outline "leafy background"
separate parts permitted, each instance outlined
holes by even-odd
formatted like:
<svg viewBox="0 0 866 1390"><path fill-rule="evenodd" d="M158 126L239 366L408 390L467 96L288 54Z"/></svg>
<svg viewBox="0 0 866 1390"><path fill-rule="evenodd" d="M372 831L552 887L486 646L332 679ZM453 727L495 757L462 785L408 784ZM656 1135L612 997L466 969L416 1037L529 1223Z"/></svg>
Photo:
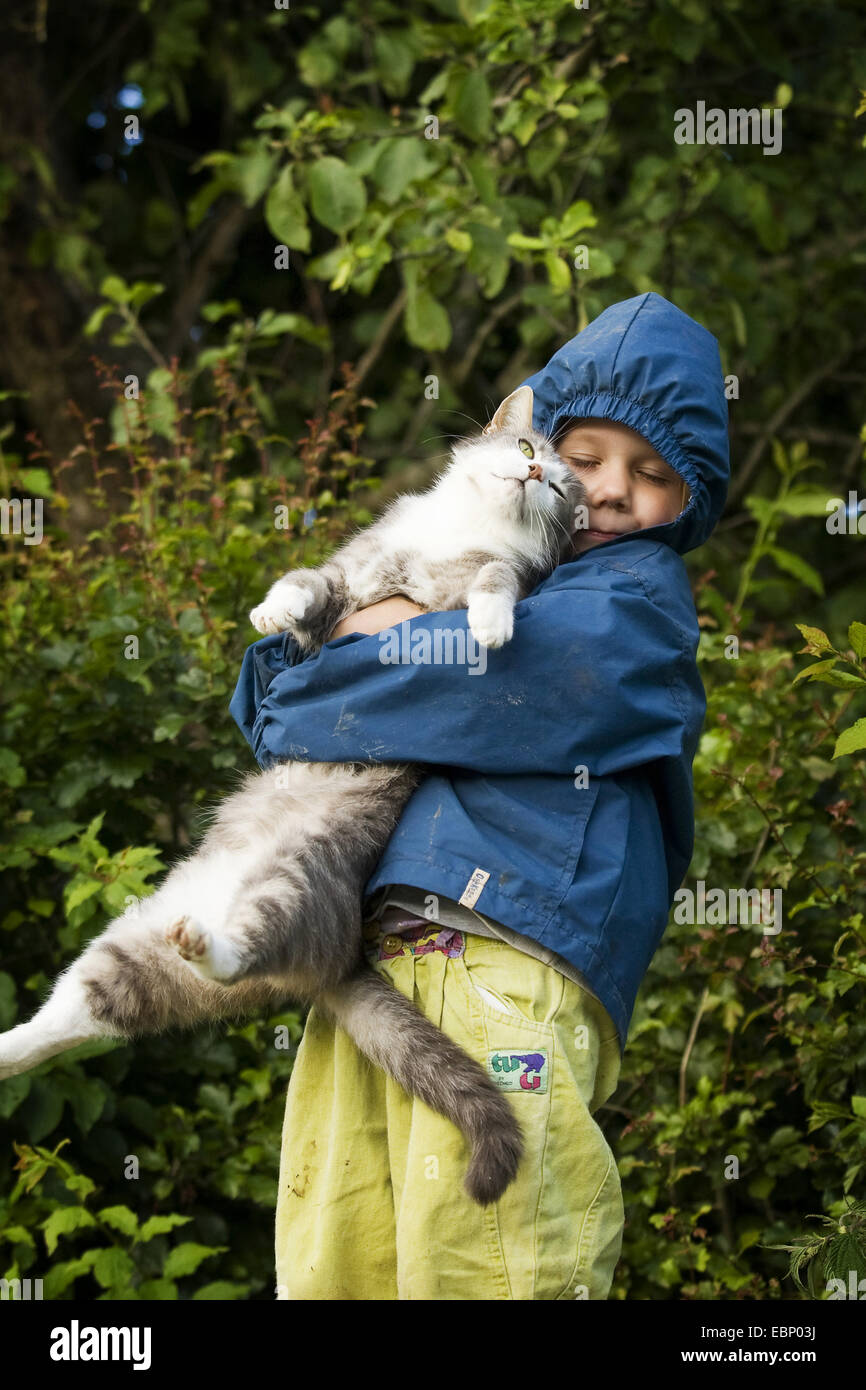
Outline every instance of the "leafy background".
<svg viewBox="0 0 866 1390"><path fill-rule="evenodd" d="M0 340L0 494L46 498L46 540L2 536L2 659L0 1028L27 1018L80 947L197 840L203 814L252 763L227 710L244 647L256 637L244 615L277 572L318 559L397 490L429 481L453 438L487 420L500 399L607 304L653 288L715 332L736 391L730 402L733 482L724 520L689 564L703 632L700 659L710 707L696 766L697 844L687 886L783 888L784 929L671 925L639 995L619 1088L598 1117L619 1159L628 1215L613 1299L821 1299L832 1274L865 1276L866 1075L864 869L864 539L827 530L828 503L864 486L866 53L857 3L655 1L577 8L548 0L352 0L278 10L243 0L92 0L87 12L29 2L0 18L0 287L7 330ZM86 1047L0 1085L0 1277L43 1277L45 1298L269 1299L280 1120L302 1016L290 1009L277 1017L118 1047ZM674 111L697 104L783 109L783 149L674 144Z"/></svg>

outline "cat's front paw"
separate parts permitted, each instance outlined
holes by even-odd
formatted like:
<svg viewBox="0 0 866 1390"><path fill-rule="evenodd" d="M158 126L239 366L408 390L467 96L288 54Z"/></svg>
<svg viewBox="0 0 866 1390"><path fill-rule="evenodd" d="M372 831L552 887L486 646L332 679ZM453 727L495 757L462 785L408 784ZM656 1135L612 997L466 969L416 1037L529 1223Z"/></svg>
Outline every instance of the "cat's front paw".
<svg viewBox="0 0 866 1390"><path fill-rule="evenodd" d="M251 624L263 635L269 635L292 629L295 622L301 622L310 615L313 607L313 596L309 590L295 584L287 583L276 586L268 594L263 602L252 610L249 615Z"/></svg>
<svg viewBox="0 0 866 1390"><path fill-rule="evenodd" d="M230 983L238 974L240 962L238 954L232 943L218 937L192 918L185 916L174 923L165 931L166 940L202 979L225 984Z"/></svg>
<svg viewBox="0 0 866 1390"><path fill-rule="evenodd" d="M499 648L510 640L513 634L514 621L513 604L508 597L493 593L482 593L470 597L468 609L468 621L471 632L480 645L489 648Z"/></svg>

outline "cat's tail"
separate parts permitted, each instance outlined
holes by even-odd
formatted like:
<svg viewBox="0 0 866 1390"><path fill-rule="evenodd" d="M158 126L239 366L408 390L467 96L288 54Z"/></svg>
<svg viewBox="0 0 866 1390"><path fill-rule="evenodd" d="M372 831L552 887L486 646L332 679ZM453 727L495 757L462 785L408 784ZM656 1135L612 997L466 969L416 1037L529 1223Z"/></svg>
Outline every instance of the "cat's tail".
<svg viewBox="0 0 866 1390"><path fill-rule="evenodd" d="M514 1178L523 1152L522 1130L506 1096L499 1091L480 1065L420 1012L392 983L371 969L363 968L315 1000L350 1037L361 1052L411 1094L453 1122L465 1136L473 1152L464 1184L470 1196L483 1206L497 1200Z"/></svg>

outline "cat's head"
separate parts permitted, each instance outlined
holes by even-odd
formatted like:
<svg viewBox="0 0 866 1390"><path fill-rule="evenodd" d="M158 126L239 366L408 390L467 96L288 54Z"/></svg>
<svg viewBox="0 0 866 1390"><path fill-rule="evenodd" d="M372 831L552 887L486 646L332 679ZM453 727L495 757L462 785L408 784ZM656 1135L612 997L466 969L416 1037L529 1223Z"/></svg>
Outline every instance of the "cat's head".
<svg viewBox="0 0 866 1390"><path fill-rule="evenodd" d="M516 534L524 533L528 542L535 541L551 566L571 556L578 507L586 504L584 486L558 454L549 438L532 427L533 391L525 384L505 398L479 436L458 442L452 449L452 462L442 479L450 488L464 491L467 506L472 504L489 519L499 521Z"/></svg>

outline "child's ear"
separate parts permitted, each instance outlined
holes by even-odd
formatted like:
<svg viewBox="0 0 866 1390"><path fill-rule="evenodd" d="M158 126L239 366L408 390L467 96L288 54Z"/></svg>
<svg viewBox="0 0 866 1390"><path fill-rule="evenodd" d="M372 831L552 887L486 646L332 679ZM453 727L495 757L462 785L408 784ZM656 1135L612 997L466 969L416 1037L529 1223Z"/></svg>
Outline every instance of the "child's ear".
<svg viewBox="0 0 866 1390"><path fill-rule="evenodd" d="M533 402L534 398L532 388L523 384L501 402L489 423L482 430L483 435L505 430L520 433L532 431Z"/></svg>

